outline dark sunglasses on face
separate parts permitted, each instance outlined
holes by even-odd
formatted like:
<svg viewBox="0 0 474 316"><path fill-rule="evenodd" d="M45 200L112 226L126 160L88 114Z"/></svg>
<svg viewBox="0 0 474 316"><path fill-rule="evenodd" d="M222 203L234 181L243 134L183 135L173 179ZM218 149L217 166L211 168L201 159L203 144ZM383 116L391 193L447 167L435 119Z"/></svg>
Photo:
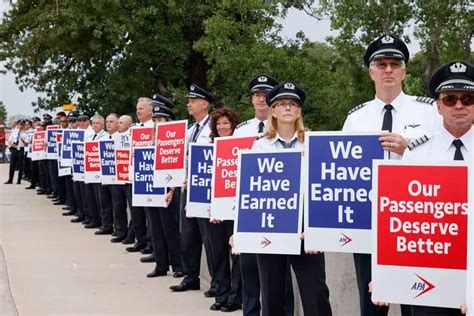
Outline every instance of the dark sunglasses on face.
<svg viewBox="0 0 474 316"><path fill-rule="evenodd" d="M454 95L449 95L442 98L441 99L442 102L445 106L452 107L456 105L458 100L460 101L463 106L469 106L474 104L474 95L464 95L460 97L458 97Z"/></svg>

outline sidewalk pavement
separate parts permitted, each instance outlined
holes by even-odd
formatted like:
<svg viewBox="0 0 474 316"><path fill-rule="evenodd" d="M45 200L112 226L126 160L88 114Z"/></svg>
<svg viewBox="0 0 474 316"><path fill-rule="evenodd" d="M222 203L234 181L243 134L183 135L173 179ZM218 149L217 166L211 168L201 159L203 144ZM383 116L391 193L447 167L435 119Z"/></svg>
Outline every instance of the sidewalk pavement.
<svg viewBox="0 0 474 316"><path fill-rule="evenodd" d="M71 217L61 216L61 207L52 205L45 197L36 195L35 190L25 190L27 183L4 185L2 180L7 179L8 164L0 164L0 244L3 249L6 265L2 264L0 250L0 316L16 315L16 308L19 315L162 315L216 315L221 313L209 311L210 305L214 303L214 299L204 298L203 293L207 288L206 284L201 284L202 291L190 291L183 293L173 293L167 288L182 281L169 276L149 279L145 276L155 268L153 263L139 263L140 254L125 252L125 245L110 243L111 235L99 236L94 235L94 230L85 230L81 224L70 223ZM13 298L9 295L10 290Z"/></svg>

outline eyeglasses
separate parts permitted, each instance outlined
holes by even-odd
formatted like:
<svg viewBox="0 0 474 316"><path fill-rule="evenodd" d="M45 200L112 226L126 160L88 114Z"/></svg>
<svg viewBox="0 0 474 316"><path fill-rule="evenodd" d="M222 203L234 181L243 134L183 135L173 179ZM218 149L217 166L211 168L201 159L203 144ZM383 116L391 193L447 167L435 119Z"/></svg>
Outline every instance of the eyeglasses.
<svg viewBox="0 0 474 316"><path fill-rule="evenodd" d="M372 63L377 69L382 70L386 69L389 65L392 69L399 69L403 67L404 66L404 62L400 61L393 61L391 62L374 62Z"/></svg>
<svg viewBox="0 0 474 316"><path fill-rule="evenodd" d="M469 106L474 104L474 95L464 95L460 97L458 97L454 95L449 95L442 98L441 99L442 103L446 106L451 107L455 106L459 100L463 106Z"/></svg>
<svg viewBox="0 0 474 316"><path fill-rule="evenodd" d="M289 101L291 102L279 102L275 104L275 107L283 107L285 108L289 106L290 108L294 108L299 107L299 104L298 103L294 101Z"/></svg>

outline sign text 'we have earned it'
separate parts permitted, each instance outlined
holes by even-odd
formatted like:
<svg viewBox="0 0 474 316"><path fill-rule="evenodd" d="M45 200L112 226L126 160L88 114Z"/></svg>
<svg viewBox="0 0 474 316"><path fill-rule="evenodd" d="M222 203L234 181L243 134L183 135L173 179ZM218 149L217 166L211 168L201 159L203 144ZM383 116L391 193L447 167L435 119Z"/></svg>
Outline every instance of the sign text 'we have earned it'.
<svg viewBox="0 0 474 316"><path fill-rule="evenodd" d="M457 308L466 301L466 284L468 217L470 206L468 195L470 190L468 182L468 164L464 162L428 163L418 162L374 161L373 187L374 193L372 222L373 227L372 282L372 300L406 304Z"/></svg>
<svg viewBox="0 0 474 316"><path fill-rule="evenodd" d="M187 192L186 215L188 217L210 218L211 198L211 186L213 157L213 152L214 148L212 144L203 144L189 143L189 158L188 171Z"/></svg>
<svg viewBox="0 0 474 316"><path fill-rule="evenodd" d="M295 149L288 149L280 152L269 151L261 152L243 152L239 153L237 205L237 216L234 228L234 247L236 252L251 253L300 254L301 242L300 238L302 227L302 151Z"/></svg>
<svg viewBox="0 0 474 316"><path fill-rule="evenodd" d="M383 159L385 154L379 140L380 133L311 132L306 132L306 143L305 160L308 172L305 199L305 250L314 250L340 252L371 253L371 218L372 160L377 159Z"/></svg>
<svg viewBox="0 0 474 316"><path fill-rule="evenodd" d="M154 170L153 167L155 152L154 147L134 147L134 162L133 169L134 173L132 185L132 206L155 207L166 207L166 188L163 187L159 188L153 186L153 174Z"/></svg>
<svg viewBox="0 0 474 316"><path fill-rule="evenodd" d="M156 187L177 187L182 186L186 178L186 174L185 170L186 166L186 142L187 120L182 120L180 121L166 122L158 123L156 127L156 134L155 143L156 153L154 165L154 181L153 185Z"/></svg>

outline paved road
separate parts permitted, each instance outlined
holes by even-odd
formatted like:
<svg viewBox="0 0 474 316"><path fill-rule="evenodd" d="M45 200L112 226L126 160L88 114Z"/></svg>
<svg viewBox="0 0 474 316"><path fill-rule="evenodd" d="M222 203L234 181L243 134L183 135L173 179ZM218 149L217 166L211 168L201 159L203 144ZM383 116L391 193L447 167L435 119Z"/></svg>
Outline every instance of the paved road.
<svg viewBox="0 0 474 316"><path fill-rule="evenodd" d="M30 190L25 190L26 183L21 185L4 185L7 175L8 165L0 165L0 244L3 249L6 269L0 254L0 315L15 315L15 307L20 315L179 315L217 315L208 309L214 300L203 297L203 290L183 293L172 293L167 288L178 281L170 276L151 279L146 278L146 274L154 268L153 264L139 262L140 255L127 253L124 245L109 243L110 236L95 236L92 230L85 230L81 224L69 223L70 217L61 216L61 207L54 206L43 196L39 196ZM8 280L13 300L9 297Z"/></svg>

